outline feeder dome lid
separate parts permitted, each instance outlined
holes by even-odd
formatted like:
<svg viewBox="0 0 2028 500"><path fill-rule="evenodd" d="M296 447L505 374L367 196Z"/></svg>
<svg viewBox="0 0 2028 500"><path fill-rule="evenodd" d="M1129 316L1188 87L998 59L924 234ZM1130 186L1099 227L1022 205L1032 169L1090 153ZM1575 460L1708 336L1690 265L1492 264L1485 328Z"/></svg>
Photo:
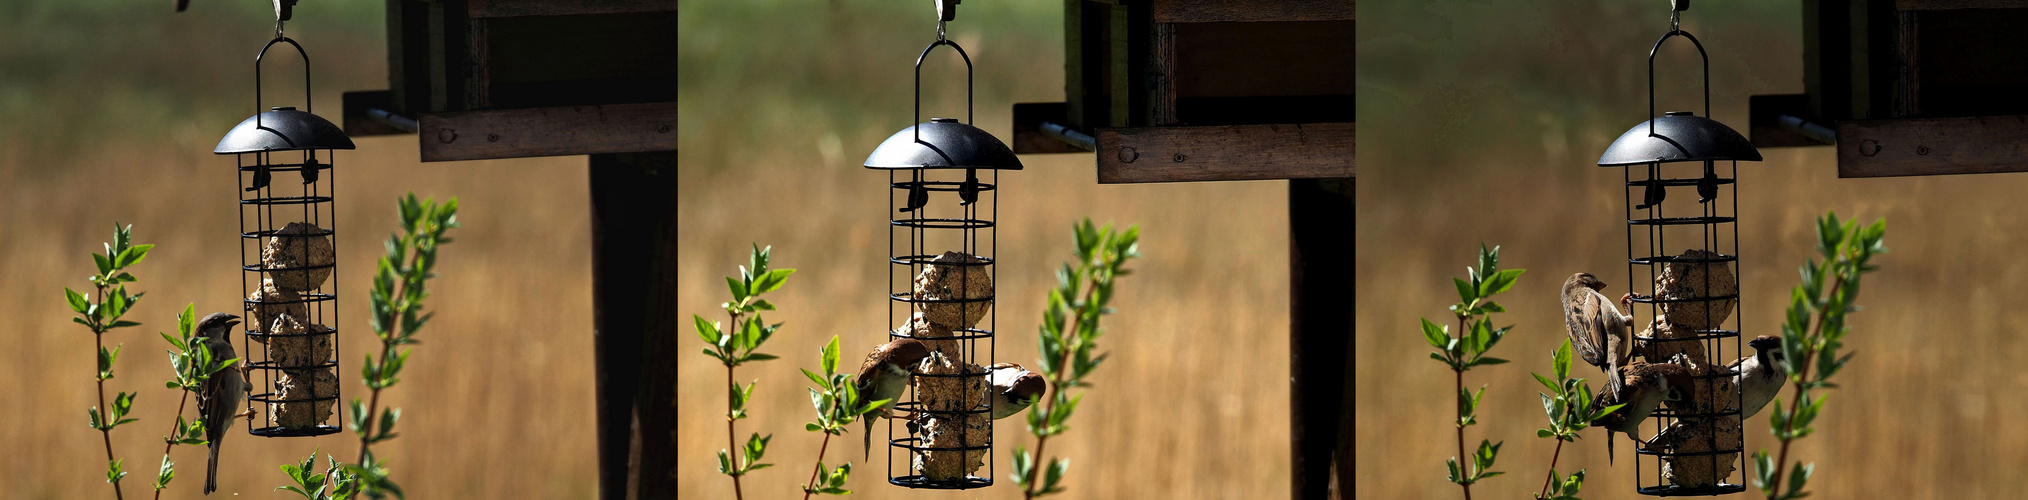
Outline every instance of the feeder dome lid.
<svg viewBox="0 0 2028 500"><path fill-rule="evenodd" d="M324 149L355 149L355 145L340 127L319 116L290 107L277 107L244 120L228 132L214 148L214 154L234 154L273 151Z"/></svg>
<svg viewBox="0 0 2028 500"><path fill-rule="evenodd" d="M873 169L961 168L972 169L1021 170L1023 166L1008 146L982 129L947 118L934 118L930 121L915 125L895 133L878 146L867 159L863 166Z"/></svg>
<svg viewBox="0 0 2028 500"><path fill-rule="evenodd" d="M1751 142L1733 129L1717 121L1685 111L1673 111L1631 128L1612 143L1597 162L1601 166L1618 166L1662 162L1701 161L1714 160L1761 161L1762 157Z"/></svg>

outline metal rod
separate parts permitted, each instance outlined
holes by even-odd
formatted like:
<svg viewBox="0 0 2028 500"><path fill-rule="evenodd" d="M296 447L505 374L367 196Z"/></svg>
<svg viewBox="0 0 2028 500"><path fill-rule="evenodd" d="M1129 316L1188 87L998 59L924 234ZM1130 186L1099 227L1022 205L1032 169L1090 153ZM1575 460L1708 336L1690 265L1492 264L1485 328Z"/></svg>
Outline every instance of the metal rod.
<svg viewBox="0 0 2028 500"><path fill-rule="evenodd" d="M1091 136L1057 123L1044 121L1040 125L1040 131L1046 136L1087 151L1096 151L1095 139Z"/></svg>

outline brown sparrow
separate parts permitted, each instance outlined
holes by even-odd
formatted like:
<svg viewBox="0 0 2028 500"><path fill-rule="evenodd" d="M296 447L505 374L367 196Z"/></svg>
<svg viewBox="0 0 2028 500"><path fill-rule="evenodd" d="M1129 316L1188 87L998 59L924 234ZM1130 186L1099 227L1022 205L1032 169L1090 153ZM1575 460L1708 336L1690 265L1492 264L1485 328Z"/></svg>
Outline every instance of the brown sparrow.
<svg viewBox="0 0 2028 500"><path fill-rule="evenodd" d="M200 385L197 397L199 411L205 423L209 451L207 479L203 492L207 495L216 490L217 464L222 440L234 419L242 414L239 409L243 394L252 389L236 366L215 373ZM214 361L238 357L228 339L231 329L240 323L240 317L225 313L212 313L199 321L195 328L212 353Z"/></svg>
<svg viewBox="0 0 2028 500"><path fill-rule="evenodd" d="M1620 410L1593 421L1590 425L1605 428L1608 433L1609 465L1612 459L1612 440L1614 432L1623 432L1632 436L1637 434L1641 423L1666 399L1675 400L1680 399L1681 391L1691 388L1692 380L1687 369L1680 365L1671 363L1653 364L1636 362L1624 368L1624 384L1616 391L1610 387L1602 388L1594 400L1594 409L1624 403Z"/></svg>
<svg viewBox="0 0 2028 500"><path fill-rule="evenodd" d="M1632 318L1621 313L1606 296L1598 292L1607 285L1588 273L1577 273L1569 277L1562 287L1561 298L1568 335L1573 347L1585 362L1603 369L1607 376L1607 388L1616 392L1624 384L1621 367L1627 366L1631 349L1630 334Z"/></svg>
<svg viewBox="0 0 2028 500"><path fill-rule="evenodd" d="M903 394L912 374L910 370L931 353L922 342L908 338L898 338L880 346L868 355L854 381L854 386L862 401L889 400L879 411L883 416ZM865 457L870 458L870 443L874 420L869 418L864 420L864 435Z"/></svg>
<svg viewBox="0 0 2028 500"><path fill-rule="evenodd" d="M1732 417L1735 421L1751 417L1777 395L1787 378L1784 366L1786 362L1781 347L1781 337L1773 335L1760 335L1747 343L1758 351L1755 356L1741 358L1727 365L1726 369L1736 371L1733 377L1736 387L1740 387L1742 402L1741 413Z"/></svg>
<svg viewBox="0 0 2028 500"><path fill-rule="evenodd" d="M995 420L1002 419L1025 410L1035 399L1040 397L1047 389L1047 384L1041 375L1027 370L1017 363L998 363L989 367L989 380L995 393L992 402L991 418Z"/></svg>

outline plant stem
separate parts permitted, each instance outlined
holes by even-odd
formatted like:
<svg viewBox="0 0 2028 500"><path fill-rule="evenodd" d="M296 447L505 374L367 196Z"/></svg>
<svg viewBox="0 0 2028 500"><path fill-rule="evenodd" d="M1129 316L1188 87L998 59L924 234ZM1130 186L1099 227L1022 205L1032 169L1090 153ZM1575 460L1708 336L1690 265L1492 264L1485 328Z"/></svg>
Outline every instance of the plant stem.
<svg viewBox="0 0 2028 500"><path fill-rule="evenodd" d="M113 420L111 408L106 405L104 394L104 378L102 373L94 373L97 384L97 393L101 420L100 422L103 441L109 465L115 460L110 440L110 432ZM106 330L94 316L91 321L97 349L103 351L103 334ZM96 299L97 307L103 308L106 290L104 285L97 285ZM117 499L124 499L120 483L116 480L111 480ZM94 356L98 356L99 352L95 351Z"/></svg>
<svg viewBox="0 0 2028 500"><path fill-rule="evenodd" d="M1802 363L1797 366L1797 372L1803 374L1802 380L1797 381L1789 410L1792 416L1797 412L1804 397L1809 379L1809 369L1816 349L1805 349ZM1783 437L1775 468L1773 489L1763 491L1771 499L1776 498L1779 491L1792 438ZM1828 311L1819 309L1818 321L1809 338L1817 338L1821 336ZM1826 300L1834 300L1843 282L1842 276L1835 274L1831 277L1836 280L1826 296ZM1785 423L1782 435L1785 436L1792 432L1795 419L1790 417Z"/></svg>
<svg viewBox="0 0 2028 500"><path fill-rule="evenodd" d="M1023 490L1024 498L1031 499L1041 494L1037 480L1041 471L1045 466L1042 452L1048 436L1042 435L1037 437L1037 442L1034 453L1035 458L1026 481L1027 487ZM1060 351L1053 380L1048 389L1053 393L1060 395L1063 389L1064 376L1069 366L1071 353L1074 349L1065 342L1058 342L1063 347ZM1059 336L1076 336L1078 324L1083 316L1082 310L1071 318L1070 329L1058 331ZM1084 297L1080 303L1088 307L1098 285L1095 279L1086 289ZM1055 407L1054 403L1058 397L1045 398L1048 402L1044 412L1046 416L1054 413Z"/></svg>
<svg viewBox="0 0 2028 500"><path fill-rule="evenodd" d="M743 500L743 493L740 482L741 470L740 459L743 455L736 443L735 423L733 401L728 394L728 414L727 412L728 446L726 453L731 465L731 470L728 474L733 481L736 499ZM736 379L734 375L734 365L728 361L726 365L730 387L737 388ZM738 328L738 314L731 314L731 323L728 328ZM828 443L828 433L825 439ZM820 446L820 460L822 455Z"/></svg>
<svg viewBox="0 0 2028 500"><path fill-rule="evenodd" d="M1560 457L1560 450L1564 441L1559 438L1549 466L1549 470L1545 477L1545 482L1541 492L1537 497L1539 499L1547 497L1547 493L1555 475L1555 465Z"/></svg>
<svg viewBox="0 0 2028 500"><path fill-rule="evenodd" d="M827 431L824 435L820 448L816 463L813 467L813 471L808 485L806 486L804 500L808 500L815 489L814 486L819 473L822 469L822 464L821 460L828 446L828 441L832 434ZM739 489L736 486L736 495Z"/></svg>
<svg viewBox="0 0 2028 500"><path fill-rule="evenodd" d="M166 459L176 443L181 434L182 429L173 427L165 448L164 455ZM189 399L190 390L185 389L179 403L177 414L180 417L183 413ZM156 489L154 499L159 500L161 495L162 489Z"/></svg>
<svg viewBox="0 0 2028 500"><path fill-rule="evenodd" d="M1456 427L1458 453L1456 459L1458 463L1460 482L1465 500L1471 500L1470 486L1471 482L1471 463L1465 452L1463 403L1461 401L1457 406L1457 419L1455 423ZM1453 367L1456 383L1456 390L1453 394L1463 395L1462 374L1464 370L1455 366ZM1465 317L1461 315L1458 319L1460 327L1458 333L1460 340L1467 333ZM1458 360L1461 364L1463 359Z"/></svg>
<svg viewBox="0 0 2028 500"><path fill-rule="evenodd" d="M397 306L387 316L382 318L381 325L387 325L389 331L384 333L376 332L383 344L379 359L379 365L384 367L390 357L395 346L396 333L401 327L399 321L405 311L414 306L408 302L410 283L405 277L398 294L394 295ZM363 466L369 449L372 422L376 417L377 405L381 390L385 387L372 387L370 391L369 403L365 416L368 422L354 422L364 431L361 436L357 463ZM411 253L401 275L408 276L407 270L418 264L422 252L419 250ZM413 247L412 240L408 246Z"/></svg>

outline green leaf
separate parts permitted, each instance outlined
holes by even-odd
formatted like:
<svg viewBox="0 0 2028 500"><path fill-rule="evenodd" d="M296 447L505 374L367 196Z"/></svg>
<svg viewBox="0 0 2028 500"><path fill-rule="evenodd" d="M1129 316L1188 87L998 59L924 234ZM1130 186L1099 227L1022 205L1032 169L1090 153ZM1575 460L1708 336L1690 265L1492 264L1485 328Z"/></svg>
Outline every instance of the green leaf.
<svg viewBox="0 0 2028 500"><path fill-rule="evenodd" d="M750 288L748 296L756 296L779 289L790 275L794 273L795 269L776 269L767 271L756 278Z"/></svg>
<svg viewBox="0 0 2028 500"><path fill-rule="evenodd" d="M710 322L699 316L693 314L693 320L694 326L700 337L703 340L708 344L717 345L719 341L720 334L718 326L714 323Z"/></svg>
<svg viewBox="0 0 2028 500"><path fill-rule="evenodd" d="M1450 336L1446 326L1440 326L1424 318L1421 321L1422 332L1425 336L1427 342L1433 347L1440 349L1445 349L1450 340Z"/></svg>
<svg viewBox="0 0 2028 500"><path fill-rule="evenodd" d="M821 350L822 358L821 365L826 375L835 374L837 368L839 353L839 340L838 336L834 335L826 346Z"/></svg>
<svg viewBox="0 0 2028 500"><path fill-rule="evenodd" d="M81 294L67 287L64 288L67 301L72 310L80 314L84 314L88 311L90 304L87 298Z"/></svg>

